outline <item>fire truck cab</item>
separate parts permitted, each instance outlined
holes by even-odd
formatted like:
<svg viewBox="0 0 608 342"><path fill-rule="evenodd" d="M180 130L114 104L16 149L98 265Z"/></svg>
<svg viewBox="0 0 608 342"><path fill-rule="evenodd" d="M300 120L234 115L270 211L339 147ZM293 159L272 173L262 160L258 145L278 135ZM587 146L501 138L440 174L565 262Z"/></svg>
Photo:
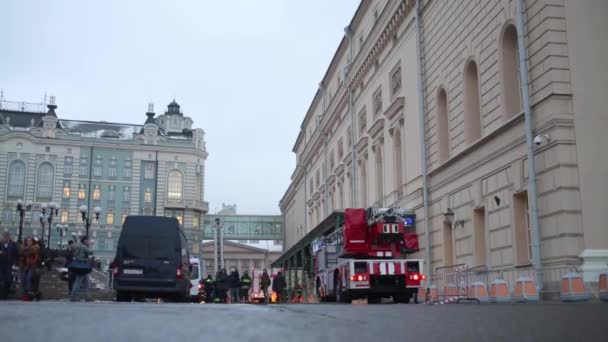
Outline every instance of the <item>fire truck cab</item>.
<svg viewBox="0 0 608 342"><path fill-rule="evenodd" d="M423 259L408 259L406 255L418 251L418 235L410 231L416 219L414 214L398 208L380 209L376 208L362 209L350 209L345 210L344 225L328 235L316 239L311 246L314 257L315 279L315 291L318 298L324 301L332 299L338 302L347 300L367 298L369 302L378 302L383 298L392 297L394 302L409 303L412 298L417 302L417 292L426 276L423 272Z"/></svg>

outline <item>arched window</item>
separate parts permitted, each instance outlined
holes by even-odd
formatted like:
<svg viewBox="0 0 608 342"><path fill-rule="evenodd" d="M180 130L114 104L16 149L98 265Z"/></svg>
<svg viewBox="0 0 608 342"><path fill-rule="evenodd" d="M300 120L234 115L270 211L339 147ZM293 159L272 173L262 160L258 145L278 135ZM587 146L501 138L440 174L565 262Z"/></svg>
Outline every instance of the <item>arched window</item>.
<svg viewBox="0 0 608 342"><path fill-rule="evenodd" d="M480 106L479 85L477 64L473 61L469 61L465 67L464 78L464 136L465 142L468 146L480 138L481 138L481 121Z"/></svg>
<svg viewBox="0 0 608 342"><path fill-rule="evenodd" d="M449 133L448 124L449 126L447 107L447 95L445 89L440 89L437 96L437 122L439 151L439 160L443 162L449 158Z"/></svg>
<svg viewBox="0 0 608 342"><path fill-rule="evenodd" d="M182 199L182 193L183 177L181 172L177 170L171 170L168 175L168 199Z"/></svg>
<svg viewBox="0 0 608 342"><path fill-rule="evenodd" d="M23 197L24 193L25 180L26 174L26 166L24 162L20 160L16 160L11 163L9 167L8 188L8 196Z"/></svg>
<svg viewBox="0 0 608 342"><path fill-rule="evenodd" d="M53 187L54 171L54 167L49 163L46 162L39 165L38 170L37 181L36 185L37 189L37 197L42 198L52 198Z"/></svg>
<svg viewBox="0 0 608 342"><path fill-rule="evenodd" d="M503 33L502 42L502 60L504 87L503 93L504 95L504 108L505 120L522 111L521 110L520 86L519 73L518 52L517 39L517 31L514 25L508 25Z"/></svg>

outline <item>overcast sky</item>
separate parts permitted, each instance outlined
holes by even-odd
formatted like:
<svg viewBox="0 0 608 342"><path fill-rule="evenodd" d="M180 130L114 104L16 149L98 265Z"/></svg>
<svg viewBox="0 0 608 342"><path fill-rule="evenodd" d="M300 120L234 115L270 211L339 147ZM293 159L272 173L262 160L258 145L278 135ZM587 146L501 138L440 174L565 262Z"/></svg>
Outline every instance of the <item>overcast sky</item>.
<svg viewBox="0 0 608 342"><path fill-rule="evenodd" d="M278 202L288 187L296 159L291 151L305 113L358 4L358 0L309 0L303 1L279 0L165 1L1 0L0 5L0 84L6 100L35 102L42 101L45 93L57 96L59 118L98 120L143 124L148 102L154 102L157 115L164 111L174 96L185 114L193 118L195 126L205 129L209 157L206 164L205 195L212 213L224 203L236 203L240 214L279 214Z"/></svg>

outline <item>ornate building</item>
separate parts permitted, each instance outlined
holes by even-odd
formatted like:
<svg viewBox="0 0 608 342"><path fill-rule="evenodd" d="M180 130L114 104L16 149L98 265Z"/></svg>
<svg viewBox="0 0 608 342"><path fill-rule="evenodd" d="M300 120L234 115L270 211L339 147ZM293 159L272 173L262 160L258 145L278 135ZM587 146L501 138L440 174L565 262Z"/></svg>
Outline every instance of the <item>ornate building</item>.
<svg viewBox="0 0 608 342"><path fill-rule="evenodd" d="M293 151L298 159L291 183L279 205L285 217L286 259L298 254L290 249L336 208L399 205L416 211L422 256L430 268L459 264L497 269L513 267L565 265L582 266L587 281L595 279L608 260L608 232L603 215L608 204L608 159L604 150L608 144L606 106L608 70L604 65L608 43L598 37L608 31L606 21L596 14L608 12L607 1L488 0L482 1L421 0L377 1L362 0L322 80L303 121ZM522 11L517 11L517 3L523 4Z"/></svg>
<svg viewBox="0 0 608 342"><path fill-rule="evenodd" d="M85 234L85 227L80 209L83 205L89 208L88 215L94 218L93 207L100 207L99 220L92 219L90 234L98 257L107 265L113 257L122 222L127 215L161 215L177 217L185 229L192 254L199 255L201 249L203 216L208 212L208 203L204 201L204 168L207 155L203 129L192 128L193 120L183 115L176 101L170 103L166 112L156 118L152 105L149 106L144 125L59 119L56 111L57 107L52 97L47 111L25 111L24 107L12 110L8 101L0 101L0 205L2 209L1 230L9 230L16 238L21 214L15 209L19 200L24 202L23 235L48 239L48 219L51 203L58 207L52 221L50 243L53 248L58 247L61 239L64 244L72 234ZM46 207L44 220L39 219L45 203Z"/></svg>

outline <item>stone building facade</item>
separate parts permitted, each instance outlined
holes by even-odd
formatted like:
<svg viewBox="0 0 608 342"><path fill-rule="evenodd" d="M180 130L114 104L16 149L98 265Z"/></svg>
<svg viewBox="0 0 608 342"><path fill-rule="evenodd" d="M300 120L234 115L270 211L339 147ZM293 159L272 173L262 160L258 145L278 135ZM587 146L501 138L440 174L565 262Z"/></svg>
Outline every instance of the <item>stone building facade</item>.
<svg viewBox="0 0 608 342"><path fill-rule="evenodd" d="M148 108L144 125L60 119L55 111L57 107L52 99L47 111L27 111L23 108L11 108L10 102L0 101L0 206L2 213L0 229L10 231L16 238L20 218L16 208L17 201L32 202L33 206L24 214L23 235L48 239L48 222L43 233L40 222L41 204L54 202L60 207L51 227L51 247L58 248L60 237L55 224L69 226L63 243L74 234L85 234L85 228L79 209L83 205L89 208L101 207L99 221L93 220L90 232L98 256L106 266L114 256L122 222L127 215L153 215L177 217L185 229L192 254L199 255L202 239L201 226L209 205L204 200L204 168L207 155L203 129L192 128L193 121L184 115L175 101L170 103L166 112L155 119L152 105Z"/></svg>
<svg viewBox="0 0 608 342"><path fill-rule="evenodd" d="M530 217L530 201L537 201L542 265L581 265L589 281L608 261L608 230L602 214L608 207L608 159L603 147L607 146L608 68L603 67L608 47L605 38L608 26L599 13L608 13L606 1L523 0L525 55L529 85L523 93L520 76L516 0L455 1L445 0L408 1L363 1L359 6L309 108L293 150L298 160L290 185L279 205L285 217L286 250L290 248L334 209L373 206L402 206L416 211L421 250L417 256L430 260L431 268L459 264L494 269L531 266L533 250ZM536 167L536 199L529 193L524 99L530 100L532 132L538 143L532 144ZM454 212L454 224L445 223L448 212ZM427 193L428 218L425 214L424 189ZM419 31L416 20L416 8L420 16Z"/></svg>

